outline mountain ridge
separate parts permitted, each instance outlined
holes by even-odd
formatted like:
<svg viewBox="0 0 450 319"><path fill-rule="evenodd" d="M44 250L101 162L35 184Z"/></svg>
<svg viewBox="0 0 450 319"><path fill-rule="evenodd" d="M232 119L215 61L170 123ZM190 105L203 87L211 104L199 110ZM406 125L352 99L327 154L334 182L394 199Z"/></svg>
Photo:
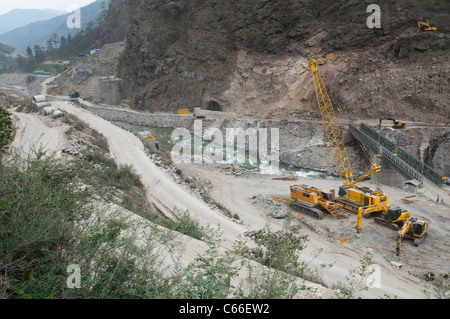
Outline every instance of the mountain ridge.
<svg viewBox="0 0 450 319"><path fill-rule="evenodd" d="M47 20L66 13L66 12L49 9L14 9L10 11L1 15L0 16L0 35L13 30L17 28L22 27L31 23L39 21Z"/></svg>
<svg viewBox="0 0 450 319"><path fill-rule="evenodd" d="M67 20L72 13L66 13L62 15L56 16L50 19L41 21L34 22L7 32L0 35L0 42L17 48L22 52L26 52L27 46L32 48L36 45L45 46L48 39L54 34L56 34L60 37L62 36L67 37L69 34L73 36L85 28L91 22L95 25L99 16L102 11L102 3L106 3L107 1L98 0L80 9L81 15L81 28L68 29Z"/></svg>

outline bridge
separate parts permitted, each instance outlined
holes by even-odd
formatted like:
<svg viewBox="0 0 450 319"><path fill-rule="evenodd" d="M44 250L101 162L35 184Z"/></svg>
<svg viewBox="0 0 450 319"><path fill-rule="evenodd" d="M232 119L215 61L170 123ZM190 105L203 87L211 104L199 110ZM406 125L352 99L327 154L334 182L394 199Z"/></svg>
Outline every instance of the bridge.
<svg viewBox="0 0 450 319"><path fill-rule="evenodd" d="M424 177L428 179L439 186L441 186L444 182L443 175L428 165L424 163L393 142L377 132L376 130L363 123L362 123L359 129L350 123L350 132L358 141L376 154L391 167L407 179L414 179L422 183L423 183Z"/></svg>

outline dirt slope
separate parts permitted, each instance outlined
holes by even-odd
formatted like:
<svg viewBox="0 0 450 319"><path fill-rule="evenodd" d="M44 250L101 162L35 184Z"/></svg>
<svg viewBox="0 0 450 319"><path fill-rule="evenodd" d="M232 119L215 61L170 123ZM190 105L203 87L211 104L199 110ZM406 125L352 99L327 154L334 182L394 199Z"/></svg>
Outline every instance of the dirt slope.
<svg viewBox="0 0 450 319"><path fill-rule="evenodd" d="M356 233L356 215L347 212L339 219L327 214L323 220L315 220L305 215L298 221L310 238L306 254L301 257L308 260L317 249L324 249L313 264L334 263L333 268L322 271L324 280L330 284L340 280L345 281L348 270L356 266L367 250L371 251L374 256L374 260L381 268L381 289L373 288L363 295L369 298L386 294L403 298L425 298L421 291L425 286L424 275L429 272L438 273L445 273L450 260L448 239L449 225L449 205L437 205L432 201L438 193L445 198L446 202L450 203L450 194L428 183L425 193L412 198L408 205L403 199L412 195L396 188L383 186L383 190L389 193L392 205L398 205L413 212L414 216L424 218L430 223L429 237L420 247L414 247L410 241L404 239L400 257L395 256L396 232L378 225L370 217L363 220L361 234ZM268 215L280 207L262 204L258 200L258 196L266 197L270 196L289 197L289 186L295 184L304 184L324 189L337 188L342 183L338 180L301 178L295 181L274 180L272 176L261 176L239 177L225 174L216 170L190 164L180 166L184 173L210 180L213 186L210 196L235 213L239 214L244 226L252 230L260 228L269 219ZM280 227L282 220L270 219L271 226ZM391 264L392 260L404 264L400 269ZM350 235L351 243L340 243L337 238L348 239ZM363 183L368 186L375 187L370 183Z"/></svg>

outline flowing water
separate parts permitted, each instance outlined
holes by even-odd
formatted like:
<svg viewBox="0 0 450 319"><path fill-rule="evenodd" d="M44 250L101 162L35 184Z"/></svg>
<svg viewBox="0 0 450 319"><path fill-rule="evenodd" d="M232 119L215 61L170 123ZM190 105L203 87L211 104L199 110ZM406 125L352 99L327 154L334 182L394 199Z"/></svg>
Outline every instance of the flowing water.
<svg viewBox="0 0 450 319"><path fill-rule="evenodd" d="M206 162L215 162L219 164L232 163L249 171L270 175L279 176L296 176L314 178L329 178L325 173L297 168L281 163L272 166L268 161L261 160L258 156L256 161L252 162L248 150L245 151L245 162L235 160L239 157L237 153L243 154L235 148L228 148L220 144L215 144L210 141L202 140L201 146L201 150L195 149L194 137L191 131L192 150L190 154L202 154L202 159ZM150 134L158 141L159 149L166 151L171 152L179 141L172 139L173 128L150 127L142 126L116 121L115 124L130 131L135 132L146 138ZM222 152L221 161L217 161L216 150L218 149Z"/></svg>

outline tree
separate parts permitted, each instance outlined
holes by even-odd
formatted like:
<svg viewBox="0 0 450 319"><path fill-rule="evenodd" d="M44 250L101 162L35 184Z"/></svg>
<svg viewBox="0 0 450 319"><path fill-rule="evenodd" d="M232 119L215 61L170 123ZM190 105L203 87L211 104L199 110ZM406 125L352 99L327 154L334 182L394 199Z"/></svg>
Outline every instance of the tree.
<svg viewBox="0 0 450 319"><path fill-rule="evenodd" d="M103 0L101 3L101 11L99 15L98 14L97 23L99 26L105 19L107 15L108 11L108 6Z"/></svg>
<svg viewBox="0 0 450 319"><path fill-rule="evenodd" d="M366 291L369 289L368 281L369 277L375 272L373 257L370 252L366 252L365 256L360 261L359 267L354 268L350 270L348 276L346 276L346 282L339 281L336 285L336 290L335 294L337 298L342 299L352 299L356 298L355 294L359 292Z"/></svg>
<svg viewBox="0 0 450 319"><path fill-rule="evenodd" d="M60 41L60 47L64 47L67 43L67 41L65 37L63 36L61 36Z"/></svg>
<svg viewBox="0 0 450 319"><path fill-rule="evenodd" d="M53 43L53 47L56 48L57 48L59 42L58 37L57 33L56 35L55 33L51 38Z"/></svg>
<svg viewBox="0 0 450 319"><path fill-rule="evenodd" d="M88 32L92 30L94 26L94 24L91 20L86 26L86 30L84 31Z"/></svg>
<svg viewBox="0 0 450 319"><path fill-rule="evenodd" d="M32 59L33 57L33 52L31 48L29 47L27 47L26 51L28 58Z"/></svg>
<svg viewBox="0 0 450 319"><path fill-rule="evenodd" d="M45 57L44 54L44 48L38 45L35 45L34 48L34 53L35 53L34 57L37 63L39 63L43 61Z"/></svg>
<svg viewBox="0 0 450 319"><path fill-rule="evenodd" d="M5 152L8 145L12 142L13 136L13 126L11 117L11 113L9 112L4 108L0 106L0 158L3 152Z"/></svg>
<svg viewBox="0 0 450 319"><path fill-rule="evenodd" d="M49 38L46 42L46 47L47 51L49 51L53 50L54 46L53 48L53 43L52 38Z"/></svg>

